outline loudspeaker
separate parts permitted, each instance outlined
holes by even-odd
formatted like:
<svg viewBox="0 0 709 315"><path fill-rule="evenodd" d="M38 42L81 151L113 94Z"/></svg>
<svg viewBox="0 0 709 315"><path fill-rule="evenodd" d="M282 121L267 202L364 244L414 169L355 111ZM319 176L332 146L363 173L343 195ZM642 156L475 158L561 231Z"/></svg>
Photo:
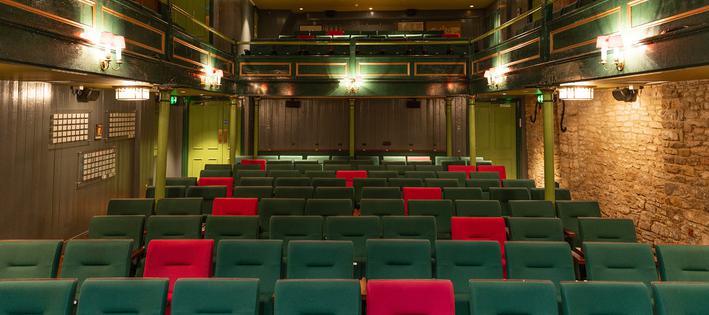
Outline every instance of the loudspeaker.
<svg viewBox="0 0 709 315"><path fill-rule="evenodd" d="M75 91L77 102L84 103L90 102L98 100L98 99L100 95L100 91L95 89L83 88L85 89L77 90Z"/></svg>
<svg viewBox="0 0 709 315"><path fill-rule="evenodd" d="M410 99L406 101L406 104L407 108L420 108L421 106L421 101L420 101L416 99Z"/></svg>
<svg viewBox="0 0 709 315"><path fill-rule="evenodd" d="M614 90L613 90L612 94L614 98L618 101L629 102L634 102L637 100L638 90L631 89L626 87L627 88L618 88Z"/></svg>
<svg viewBox="0 0 709 315"><path fill-rule="evenodd" d="M301 106L301 102L298 100L293 99L289 100L286 100L285 105L288 108L300 108Z"/></svg>
<svg viewBox="0 0 709 315"><path fill-rule="evenodd" d="M333 18L335 17L337 12L334 10L327 10L325 11L324 12L326 17Z"/></svg>
<svg viewBox="0 0 709 315"><path fill-rule="evenodd" d="M406 16L416 16L418 12L416 9L407 9L405 12Z"/></svg>

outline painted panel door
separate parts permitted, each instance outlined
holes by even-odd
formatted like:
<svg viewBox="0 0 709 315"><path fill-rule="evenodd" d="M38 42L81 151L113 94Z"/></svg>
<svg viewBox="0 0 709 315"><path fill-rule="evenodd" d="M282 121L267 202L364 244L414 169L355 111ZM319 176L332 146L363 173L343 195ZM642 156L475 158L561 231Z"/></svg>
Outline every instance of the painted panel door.
<svg viewBox="0 0 709 315"><path fill-rule="evenodd" d="M517 174L517 150L516 127L516 110L514 104L501 104L479 103L476 106L476 129L477 155L483 157L487 160L492 160L494 165L504 165L506 169L507 178L514 179Z"/></svg>
<svg viewBox="0 0 709 315"><path fill-rule="evenodd" d="M225 164L229 163L228 156L229 152L228 143L228 108L225 103L217 102L204 102L206 103L191 104L189 111L189 158L188 172L189 176L197 177L206 164Z"/></svg>

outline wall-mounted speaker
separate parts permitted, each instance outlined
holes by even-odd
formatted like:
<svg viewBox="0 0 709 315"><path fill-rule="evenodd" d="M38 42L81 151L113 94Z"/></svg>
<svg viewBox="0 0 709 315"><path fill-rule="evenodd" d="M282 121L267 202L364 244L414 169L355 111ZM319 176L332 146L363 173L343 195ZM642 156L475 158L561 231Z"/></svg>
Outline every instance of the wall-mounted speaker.
<svg viewBox="0 0 709 315"><path fill-rule="evenodd" d="M421 101L416 99L410 99L406 101L406 107L409 108L417 109L421 107Z"/></svg>
<svg viewBox="0 0 709 315"><path fill-rule="evenodd" d="M300 100L290 99L291 100L286 100L285 105L288 108L299 108L301 107L301 103Z"/></svg>
<svg viewBox="0 0 709 315"><path fill-rule="evenodd" d="M612 94L614 98L618 101L629 102L634 102L637 100L638 90L627 88L618 88L614 90L613 90Z"/></svg>
<svg viewBox="0 0 709 315"><path fill-rule="evenodd" d="M78 89L74 90L74 92L76 96L77 102L84 103L95 101L97 101L100 95L100 90L85 88L81 89Z"/></svg>

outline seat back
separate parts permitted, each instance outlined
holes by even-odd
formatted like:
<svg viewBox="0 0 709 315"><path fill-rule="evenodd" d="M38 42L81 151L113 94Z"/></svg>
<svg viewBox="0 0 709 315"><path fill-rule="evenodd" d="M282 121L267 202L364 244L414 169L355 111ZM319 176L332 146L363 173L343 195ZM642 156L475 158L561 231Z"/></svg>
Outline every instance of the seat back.
<svg viewBox="0 0 709 315"><path fill-rule="evenodd" d="M228 169L207 169L200 171L200 179L205 178L221 178L232 177L232 171ZM199 179L198 182L199 184Z"/></svg>
<svg viewBox="0 0 709 315"><path fill-rule="evenodd" d="M536 280L469 280L469 288L470 314L514 314L537 315L552 315L559 314L559 310L557 302L557 291L552 281Z"/></svg>
<svg viewBox="0 0 709 315"><path fill-rule="evenodd" d="M437 177L435 171L405 171L403 175L407 178L421 178L419 179L435 178Z"/></svg>
<svg viewBox="0 0 709 315"><path fill-rule="evenodd" d="M450 221L455 212L454 206L452 200L411 200L408 202L409 214L411 216L433 216L435 219L437 228L437 234L439 238L450 238L451 226Z"/></svg>
<svg viewBox="0 0 709 315"><path fill-rule="evenodd" d="M0 279L27 278L53 278L56 276L62 245L62 240L12 240L8 241L0 241Z"/></svg>
<svg viewBox="0 0 709 315"><path fill-rule="evenodd" d="M375 178L370 174L372 173L370 170L368 178L357 178L353 179L353 187L355 190L355 200L358 201L362 198L363 192L363 188L368 187L384 187L388 186L386 178ZM402 198L400 196L396 198Z"/></svg>
<svg viewBox="0 0 709 315"><path fill-rule="evenodd" d="M652 304L648 288L645 284L636 282L615 282L592 281L588 282L569 282L561 284L562 307L565 314L583 315L606 314L653 314L652 308Z"/></svg>
<svg viewBox="0 0 709 315"><path fill-rule="evenodd" d="M316 187L316 189L319 187L346 187L346 180L341 178L312 178L311 183L312 186Z"/></svg>
<svg viewBox="0 0 709 315"><path fill-rule="evenodd" d="M68 315L73 314L74 291L76 286L76 280L17 280L13 281L0 281L0 314L6 314L11 315L18 314L35 314Z"/></svg>
<svg viewBox="0 0 709 315"><path fill-rule="evenodd" d="M461 186L458 181L457 179L449 178L426 178L425 180L424 178L425 186L428 187L433 187L444 188L449 187L447 188L459 187Z"/></svg>
<svg viewBox="0 0 709 315"><path fill-rule="evenodd" d="M509 210L509 215L513 217L543 217L556 218L556 212L553 204L551 201L539 200L511 200L508 202Z"/></svg>
<svg viewBox="0 0 709 315"><path fill-rule="evenodd" d="M148 216L153 213L154 203L154 199L150 198L121 198L119 199L110 199L108 203L107 210L107 215L143 215Z"/></svg>
<svg viewBox="0 0 709 315"><path fill-rule="evenodd" d="M367 279L429 279L432 277L431 268L431 241L420 239L368 239L366 242L367 256L366 273Z"/></svg>
<svg viewBox="0 0 709 315"><path fill-rule="evenodd" d="M309 177L279 177L281 178L276 178L274 182L274 186L311 186L311 178Z"/></svg>
<svg viewBox="0 0 709 315"><path fill-rule="evenodd" d="M316 163L302 163L302 162L294 164L294 169L302 172L311 171L321 171L323 170L322 165L316 162L316 161L312 161Z"/></svg>
<svg viewBox="0 0 709 315"><path fill-rule="evenodd" d="M265 170L267 161L264 159L244 159L239 162L241 166L242 165L259 165L257 166L261 169L259 170Z"/></svg>
<svg viewBox="0 0 709 315"><path fill-rule="evenodd" d="M210 214L213 207L213 201L215 198L232 196L233 195L228 195L229 187L223 186L191 186L187 188L186 197L203 197L202 210L202 214Z"/></svg>
<svg viewBox="0 0 709 315"><path fill-rule="evenodd" d="M165 197L170 198L184 198L185 196L187 186L165 186ZM146 192L145 197L151 199L155 197L155 187L153 186L146 187Z"/></svg>
<svg viewBox="0 0 709 315"><path fill-rule="evenodd" d="M162 279L148 279L135 278L131 279L89 279L84 282L79 298L78 308L76 314L81 315L111 314L115 314L119 312L123 314L164 314L168 296L168 280Z"/></svg>
<svg viewBox="0 0 709 315"><path fill-rule="evenodd" d="M345 179L347 188L348 187L352 187L353 185L353 179L356 178L365 178L369 177L367 171L361 170L338 170L336 173L336 177Z"/></svg>
<svg viewBox="0 0 709 315"><path fill-rule="evenodd" d="M694 314L701 314L706 313L709 308L709 283L687 282L653 282L652 287L654 294L655 310L657 315Z"/></svg>
<svg viewBox="0 0 709 315"><path fill-rule="evenodd" d="M158 201L155 207L155 215L201 215L201 208L203 200L199 198L168 198L162 199Z"/></svg>
<svg viewBox="0 0 709 315"><path fill-rule="evenodd" d="M225 278L254 278L259 279L259 294L261 298L267 297L268 298L273 295L275 283L280 277L281 273L282 250L283 240L221 240L217 246L217 252L214 277Z"/></svg>
<svg viewBox="0 0 709 315"><path fill-rule="evenodd" d="M656 245L656 252L662 281L709 281L709 246L703 245Z"/></svg>
<svg viewBox="0 0 709 315"><path fill-rule="evenodd" d="M580 242L636 242L637 240L635 226L631 219L603 218L578 218L579 230L579 238Z"/></svg>
<svg viewBox="0 0 709 315"><path fill-rule="evenodd" d="M282 161L275 162L277 161L272 161L268 163L267 164L267 168L266 166L267 171L284 170L293 170L295 169L293 164L291 164L293 163L288 161L284 161L284 163L277 163Z"/></svg>
<svg viewBox="0 0 709 315"><path fill-rule="evenodd" d="M472 187L443 187L443 199L454 200L482 200L482 191L480 188Z"/></svg>
<svg viewBox="0 0 709 315"><path fill-rule="evenodd" d="M350 241L292 241L288 243L288 249L287 278L292 279L351 279L353 276L353 243Z"/></svg>
<svg viewBox="0 0 709 315"><path fill-rule="evenodd" d="M649 244L625 243L585 242L583 246L586 261L587 277L589 280L608 281L638 281L648 283L658 280L658 274L654 262L652 250Z"/></svg>
<svg viewBox="0 0 709 315"><path fill-rule="evenodd" d="M555 188L555 200L559 201L563 200L565 201L572 200L571 194L570 190L567 189ZM530 190L531 200L545 200L545 188L531 188Z"/></svg>
<svg viewBox="0 0 709 315"><path fill-rule="evenodd" d="M556 203L557 215L562 221L564 228L577 234L579 233L578 217L601 217L601 213L599 205L597 201L557 201ZM580 246L578 239L574 243L575 246Z"/></svg>
<svg viewBox="0 0 709 315"><path fill-rule="evenodd" d="M535 183L533 179L505 179L501 181L502 187L519 187L531 189L531 188L535 188Z"/></svg>
<svg viewBox="0 0 709 315"><path fill-rule="evenodd" d="M509 228L509 240L514 241L564 241L564 235L561 220L557 218L527 217L510 217L507 221Z"/></svg>
<svg viewBox="0 0 709 315"><path fill-rule="evenodd" d="M448 280L376 280L367 282L367 307L366 314L373 315L412 314L443 315L448 315L455 314L455 310L454 295L452 283Z"/></svg>
<svg viewBox="0 0 709 315"><path fill-rule="evenodd" d="M314 190L313 186L280 186L274 188L274 198L301 198L303 199L312 198Z"/></svg>
<svg viewBox="0 0 709 315"><path fill-rule="evenodd" d="M478 168L477 172L473 172L469 173L469 177L471 180L474 179L482 179L493 180L497 180L497 186L501 188L501 184L500 182L502 178L501 178L499 173L494 171L482 171Z"/></svg>
<svg viewBox="0 0 709 315"><path fill-rule="evenodd" d="M232 197L239 198L258 198L256 199L271 198L273 195L273 188L270 186L237 186L234 190L234 196Z"/></svg>
<svg viewBox="0 0 709 315"><path fill-rule="evenodd" d="M224 239L259 239L259 233L258 216L208 216L206 220L204 239L213 239L216 243Z"/></svg>
<svg viewBox="0 0 709 315"><path fill-rule="evenodd" d="M506 178L506 173L505 166L501 165L480 165L478 166L477 167L477 171L480 172L495 172L499 175L499 179L501 180L505 180Z"/></svg>
<svg viewBox="0 0 709 315"><path fill-rule="evenodd" d="M451 220L451 235L453 240L483 240L496 241L501 245L501 249L504 254L504 243L507 239L506 234L506 228L504 219L500 217L453 217Z"/></svg>
<svg viewBox="0 0 709 315"><path fill-rule="evenodd" d="M386 178L384 179L392 178L396 178L400 175L397 171L391 170L380 170L378 171L369 171L368 174L368 178Z"/></svg>
<svg viewBox="0 0 709 315"><path fill-rule="evenodd" d="M462 164L460 165L450 164L448 165L447 166L447 171L450 172L455 172L464 173L466 178L466 179L470 177L470 173L476 171L476 166L470 166Z"/></svg>
<svg viewBox="0 0 709 315"><path fill-rule="evenodd" d="M359 262L366 260L366 243L367 239L375 239L380 237L382 232L381 223L379 217L373 216L359 216L355 217L327 217L325 220L324 233L327 240L343 240L353 242L354 259Z"/></svg>
<svg viewBox="0 0 709 315"><path fill-rule="evenodd" d="M275 315L296 315L319 314L344 315L357 315L361 314L361 309L360 286L358 280L280 280L276 282L275 303ZM308 304L303 302L308 300Z"/></svg>
<svg viewBox="0 0 709 315"><path fill-rule="evenodd" d="M213 203L212 216L232 215L236 215L253 216L258 215L258 198L215 198Z"/></svg>
<svg viewBox="0 0 709 315"><path fill-rule="evenodd" d="M195 177L167 177L166 180L166 186L196 186L197 184L197 178Z"/></svg>
<svg viewBox="0 0 709 315"><path fill-rule="evenodd" d="M402 193L400 188L396 187L362 187L362 199L402 199Z"/></svg>
<svg viewBox="0 0 709 315"><path fill-rule="evenodd" d="M500 181L497 179L470 179L465 181L467 187L479 188L482 190L483 200L489 199L489 188L495 188L500 187Z"/></svg>
<svg viewBox="0 0 709 315"><path fill-rule="evenodd" d="M232 169L232 165L230 164L205 164L204 167L204 169L209 170L230 170Z"/></svg>
<svg viewBox="0 0 709 315"><path fill-rule="evenodd" d="M152 216L147 219L146 226L147 232L145 236L146 245L153 240L160 239L201 239L201 229L202 217L198 215L190 215L188 216Z"/></svg>
<svg viewBox="0 0 709 315"><path fill-rule="evenodd" d="M131 264L132 240L127 239L123 240L115 239L117 240L71 240L67 242L64 253L60 278L77 279L79 288L85 279L90 278L128 277L131 269Z"/></svg>
<svg viewBox="0 0 709 315"><path fill-rule="evenodd" d="M322 240L323 238L322 228L323 224L323 217L319 216L272 216L270 222L270 239L280 239L285 241L285 246L291 240Z"/></svg>
<svg viewBox="0 0 709 315"><path fill-rule="evenodd" d="M429 240L433 245L437 238L437 229L435 217L431 216L422 216L410 215L408 216L384 216L381 218L382 228L382 238L391 239L420 239Z"/></svg>
<svg viewBox="0 0 709 315"><path fill-rule="evenodd" d="M266 177L267 173L265 171L261 170L248 170L244 169L242 170L238 170L236 174L237 175L237 179L240 180L244 178L262 177Z"/></svg>
<svg viewBox="0 0 709 315"><path fill-rule="evenodd" d="M305 207L305 199L297 198L263 198L259 204L259 223L262 230L265 234L269 231L270 217L276 215L303 215Z"/></svg>
<svg viewBox="0 0 709 315"><path fill-rule="evenodd" d="M519 187L504 187L500 188L496 187L489 187L490 197L489 195L490 200L499 200L502 208L503 215L509 216L510 214L508 201L513 200L530 200L529 190L527 188Z"/></svg>
<svg viewBox="0 0 709 315"><path fill-rule="evenodd" d="M418 171L432 171L437 172L442 171L444 170L442 166L438 165L421 164L417 163L416 165L415 163L415 170Z"/></svg>
<svg viewBox="0 0 709 315"><path fill-rule="evenodd" d="M317 187L314 193L313 198L326 199L345 199L354 200L354 188L350 187Z"/></svg>
<svg viewBox="0 0 709 315"><path fill-rule="evenodd" d="M88 235L88 239L129 239L133 240L133 247L134 249L142 246L144 230L144 222L145 216L141 215L126 215L124 216L96 216L92 217L89 224Z"/></svg>
<svg viewBox="0 0 709 315"><path fill-rule="evenodd" d="M503 275L502 261L499 243L492 241L461 241L439 240L436 243L436 278L441 279L448 279L452 281L456 294L464 294L468 293L468 283L469 279L501 279Z"/></svg>
<svg viewBox="0 0 709 315"><path fill-rule="evenodd" d="M212 257L214 241L210 239L206 240L156 240L149 243L147 247L143 277L148 278L169 278L169 288L168 292L172 293L173 287L176 280L182 278L206 278L211 276L212 266Z"/></svg>
<svg viewBox="0 0 709 315"><path fill-rule="evenodd" d="M445 179L453 179L457 180L458 186L461 187L465 187L465 182L467 178L467 173L463 172L438 171L437 174L438 178Z"/></svg>
<svg viewBox="0 0 709 315"><path fill-rule="evenodd" d="M200 177L198 181L198 186L215 186L226 187L226 197L230 197L233 196L234 179L229 174L229 177Z"/></svg>
<svg viewBox="0 0 709 315"><path fill-rule="evenodd" d="M256 279L220 279L212 278L210 279L181 279L176 281L170 309L172 314L178 315L189 314L226 314L259 315L258 300L258 287L259 281Z"/></svg>
<svg viewBox="0 0 709 315"><path fill-rule="evenodd" d="M263 176L265 177L243 177L239 178L238 183L239 186L274 186L274 180L276 180L272 177L267 177Z"/></svg>
<svg viewBox="0 0 709 315"><path fill-rule="evenodd" d="M353 214L354 206L352 199L308 199L306 203L305 210L305 215L326 216L350 216Z"/></svg>
<svg viewBox="0 0 709 315"><path fill-rule="evenodd" d="M502 212L500 202L496 200L455 200L456 216L475 217L502 217Z"/></svg>
<svg viewBox="0 0 709 315"><path fill-rule="evenodd" d="M317 178L336 178L336 172L334 171L329 170L317 171L312 170L308 170L304 172L306 177Z"/></svg>
<svg viewBox="0 0 709 315"><path fill-rule="evenodd" d="M267 176L276 178L283 177L301 177L302 175L300 171L291 169L289 170L268 170L267 172Z"/></svg>
<svg viewBox="0 0 709 315"><path fill-rule="evenodd" d="M549 280L558 285L560 281L571 281L575 280L575 276L574 263L571 254L571 250L567 242L539 242L517 241L506 242L505 251L507 274L510 279L524 279Z"/></svg>
<svg viewBox="0 0 709 315"><path fill-rule="evenodd" d="M360 202L360 209L361 215L366 216L370 216L401 215L405 215L405 205L404 200L400 199L362 199Z"/></svg>
<svg viewBox="0 0 709 315"><path fill-rule="evenodd" d="M405 210L407 214L408 212L407 208L409 200L438 200L442 199L442 192L441 188L437 187L402 187L403 194L403 198L405 202Z"/></svg>

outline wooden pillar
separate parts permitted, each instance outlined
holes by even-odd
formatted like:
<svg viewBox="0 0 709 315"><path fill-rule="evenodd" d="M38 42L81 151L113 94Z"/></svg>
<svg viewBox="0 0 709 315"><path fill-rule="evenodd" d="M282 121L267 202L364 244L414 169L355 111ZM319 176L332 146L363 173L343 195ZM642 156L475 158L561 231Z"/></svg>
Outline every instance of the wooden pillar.
<svg viewBox="0 0 709 315"><path fill-rule="evenodd" d="M171 89L161 89L160 90L159 109L157 139L157 146L156 169L154 184L155 188L155 200L165 199L166 174L167 170L167 153L170 113L170 100L173 90Z"/></svg>
<svg viewBox="0 0 709 315"><path fill-rule="evenodd" d="M468 141L469 149L470 165L475 165L476 161L477 154L476 141L476 127L475 104L475 96L472 94L468 100L468 107L467 111L468 115Z"/></svg>
<svg viewBox="0 0 709 315"><path fill-rule="evenodd" d="M241 139L241 119L240 115L241 107L241 100L238 96L234 96L230 98L230 108L229 131L229 147L230 163L235 165L235 158L237 155L241 155L240 149Z"/></svg>
<svg viewBox="0 0 709 315"><path fill-rule="evenodd" d="M258 155L259 139L259 114L260 98L255 98L254 103L254 109L253 132L253 156L255 159Z"/></svg>
<svg viewBox="0 0 709 315"><path fill-rule="evenodd" d="M544 176L545 200L555 202L555 183L554 150L554 113L553 90L549 89L545 89L543 92L543 129L544 151Z"/></svg>
<svg viewBox="0 0 709 315"><path fill-rule="evenodd" d="M445 100L446 125L446 156L453 156L453 142L452 137L453 132L452 111L452 107L453 97L446 97Z"/></svg>
<svg viewBox="0 0 709 315"><path fill-rule="evenodd" d="M349 102L349 155L350 159L354 159L355 153L355 140L356 142L355 135L356 132L355 127L355 109L356 99L350 97Z"/></svg>

